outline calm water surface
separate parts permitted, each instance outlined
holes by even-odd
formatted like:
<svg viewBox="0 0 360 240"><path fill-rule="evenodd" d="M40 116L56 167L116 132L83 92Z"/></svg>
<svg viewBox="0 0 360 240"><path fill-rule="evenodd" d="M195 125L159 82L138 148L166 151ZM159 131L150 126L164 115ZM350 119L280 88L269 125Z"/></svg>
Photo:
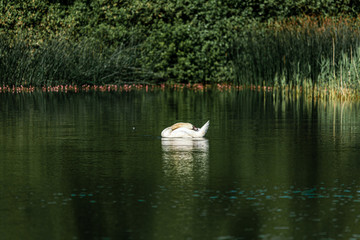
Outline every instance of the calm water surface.
<svg viewBox="0 0 360 240"><path fill-rule="evenodd" d="M139 91L124 93L66 93L0 94L0 209L1 215L0 234L3 239L216 239L220 240L237 239L360 239L360 107L358 103L340 102L315 102L305 98L286 98L276 95L245 91L222 92L218 91L197 92L168 90L151 92ZM166 141L160 137L161 130L177 121L188 121L198 126L203 124L210 119L210 127L205 139L197 141Z"/></svg>

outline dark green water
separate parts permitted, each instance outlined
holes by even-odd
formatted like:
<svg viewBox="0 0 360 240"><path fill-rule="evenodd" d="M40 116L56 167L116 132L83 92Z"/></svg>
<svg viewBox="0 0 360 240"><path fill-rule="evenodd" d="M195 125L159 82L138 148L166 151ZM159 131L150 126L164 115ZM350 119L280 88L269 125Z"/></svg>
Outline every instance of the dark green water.
<svg viewBox="0 0 360 240"><path fill-rule="evenodd" d="M268 94L247 91L233 92L208 91L204 93L183 91L179 92L169 90L152 92L138 91L126 93L66 93L0 94L0 236L4 239L215 239L219 240L238 239L360 239L360 107L358 103L324 102L319 103L300 98L284 99ZM178 121L189 121L199 127L203 124L210 118L210 128L205 140L199 141L173 142L160 139L160 130Z"/></svg>

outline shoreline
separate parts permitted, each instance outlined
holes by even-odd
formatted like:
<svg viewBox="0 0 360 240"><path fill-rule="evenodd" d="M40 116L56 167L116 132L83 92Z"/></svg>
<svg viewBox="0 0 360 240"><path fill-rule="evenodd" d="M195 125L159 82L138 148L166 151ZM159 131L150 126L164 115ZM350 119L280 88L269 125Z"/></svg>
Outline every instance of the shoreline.
<svg viewBox="0 0 360 240"><path fill-rule="evenodd" d="M330 99L358 101L360 100L360 91L347 88L336 89L328 87L320 87L316 86L312 87L294 86L277 86L243 85L239 85L227 83L207 84L196 83L192 84L179 84L175 83L171 84L145 84L133 83L131 84L113 84L95 85L85 84L80 86L68 84L66 85L44 86L40 87L34 86L11 86L7 85L0 86L0 94L11 93L11 94L30 93L40 92L45 93L73 93L96 92L122 92L141 91L150 92L158 90L163 91L169 90L178 91L188 90L196 92L218 91L223 92L240 91L249 90L255 92L260 92L276 94L280 93L284 96L295 95L305 95L308 97L316 99Z"/></svg>

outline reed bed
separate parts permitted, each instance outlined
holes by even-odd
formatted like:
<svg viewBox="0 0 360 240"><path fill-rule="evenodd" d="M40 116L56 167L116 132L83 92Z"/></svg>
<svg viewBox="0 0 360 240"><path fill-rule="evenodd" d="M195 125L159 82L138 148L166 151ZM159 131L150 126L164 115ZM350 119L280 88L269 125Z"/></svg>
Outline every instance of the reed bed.
<svg viewBox="0 0 360 240"><path fill-rule="evenodd" d="M151 71L143 69L140 65L141 54L140 47L136 46L119 46L113 49L105 48L99 43L93 40L86 40L79 42L72 42L60 39L49 41L38 46L30 46L24 41L11 42L4 37L0 38L0 85L4 86L8 85L17 87L22 86L36 86L79 85L88 84L97 85L110 83L114 83L144 81L155 76Z"/></svg>
<svg viewBox="0 0 360 240"><path fill-rule="evenodd" d="M65 85L45 86L39 87L31 86L22 86L24 85L17 86L13 85L13 86L6 85L0 86L0 93L10 93L15 94L22 93L45 92L62 93L75 92L73 93L84 92L122 92L141 91L145 91L147 92L159 90L161 91L170 90L180 91L184 90L199 91L207 91L215 88L221 91L225 90L229 91L235 89L239 89L239 86L234 86L227 84L207 85L195 83L196 84L146 84L135 83L131 84L110 84L102 85L84 84L80 86L76 85Z"/></svg>
<svg viewBox="0 0 360 240"><path fill-rule="evenodd" d="M248 85L278 87L299 88L324 91L339 94L358 94L360 89L360 80L359 76L360 64L360 19L340 18L334 19L326 17L295 17L285 20L272 22L260 27L251 29L236 40L234 46L234 63L236 75L236 83L242 85Z"/></svg>
<svg viewBox="0 0 360 240"><path fill-rule="evenodd" d="M352 101L356 101L360 100L360 96L355 92L358 90L345 90L349 92L340 93L334 90L332 91L325 89L318 88L314 89L308 89L301 87L290 88L288 87L274 87L255 85L249 85L251 86L227 83L207 84L196 83L192 84L183 84L179 83L171 84L151 84L134 83L130 84L116 84L94 85L90 84L76 85L61 85L37 87L33 86L14 86L4 85L0 87L0 94L29 94L38 92L49 93L89 93L96 92L119 93L123 93L135 91L151 92L158 91L174 91L179 92L186 91L199 92L203 93L208 92L222 92L232 94L241 91L256 92L260 94L269 94L276 98L280 98L286 101L301 98L312 99L315 101L327 101L331 100Z"/></svg>
<svg viewBox="0 0 360 240"><path fill-rule="evenodd" d="M221 92L228 91L226 92L244 90L245 88L241 86L226 83L218 84L203 84L199 83L189 84L191 83L185 84L178 83L172 84L149 84L133 83L131 84L115 84L95 85L91 84L75 85L63 85L45 86L39 87L31 86L25 86L21 85L19 86L11 85L13 86L6 85L0 86L0 93L10 93L14 94L21 93L46 92L62 93L75 92L73 93L84 92L120 92L143 91L149 92L152 91L164 91L168 90L179 91L188 90L196 92L203 92L216 90ZM252 91L256 88L251 88Z"/></svg>

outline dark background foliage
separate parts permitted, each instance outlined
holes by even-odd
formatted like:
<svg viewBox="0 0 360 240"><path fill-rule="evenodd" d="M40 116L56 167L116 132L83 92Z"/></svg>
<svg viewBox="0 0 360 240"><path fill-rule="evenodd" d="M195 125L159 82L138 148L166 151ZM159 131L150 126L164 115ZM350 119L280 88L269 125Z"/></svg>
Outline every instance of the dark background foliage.
<svg viewBox="0 0 360 240"><path fill-rule="evenodd" d="M258 29L262 24L266 24L270 21L285 19L292 16L314 15L331 16L347 15L356 17L360 10L358 4L352 0L339 1L335 0L320 1L310 0L291 1L287 0L248 0L244 1L232 0L183 0L173 1L152 0L148 1L138 0L20 0L10 1L0 0L0 36L9 47L19 46L19 41L25 43L29 56L40 48L48 48L54 45L54 41L61 41L70 42L74 45L88 43L87 50L92 51L111 62L112 51L117 52L121 49L128 48L126 56L131 58L131 52L133 57L124 68L129 74L114 74L115 80L132 81L128 76L136 76L137 80L179 82L197 82L206 83L213 82L232 81L234 77L234 70L231 52L235 41L247 32ZM112 74L107 64L106 69L98 70L109 75L96 77L108 79ZM93 77L84 74L83 82L93 82ZM141 69L142 74L130 74L134 66L137 72ZM0 54L0 61L4 62L4 54ZM57 46L55 51L62 51ZM71 64L76 64L75 59Z"/></svg>

